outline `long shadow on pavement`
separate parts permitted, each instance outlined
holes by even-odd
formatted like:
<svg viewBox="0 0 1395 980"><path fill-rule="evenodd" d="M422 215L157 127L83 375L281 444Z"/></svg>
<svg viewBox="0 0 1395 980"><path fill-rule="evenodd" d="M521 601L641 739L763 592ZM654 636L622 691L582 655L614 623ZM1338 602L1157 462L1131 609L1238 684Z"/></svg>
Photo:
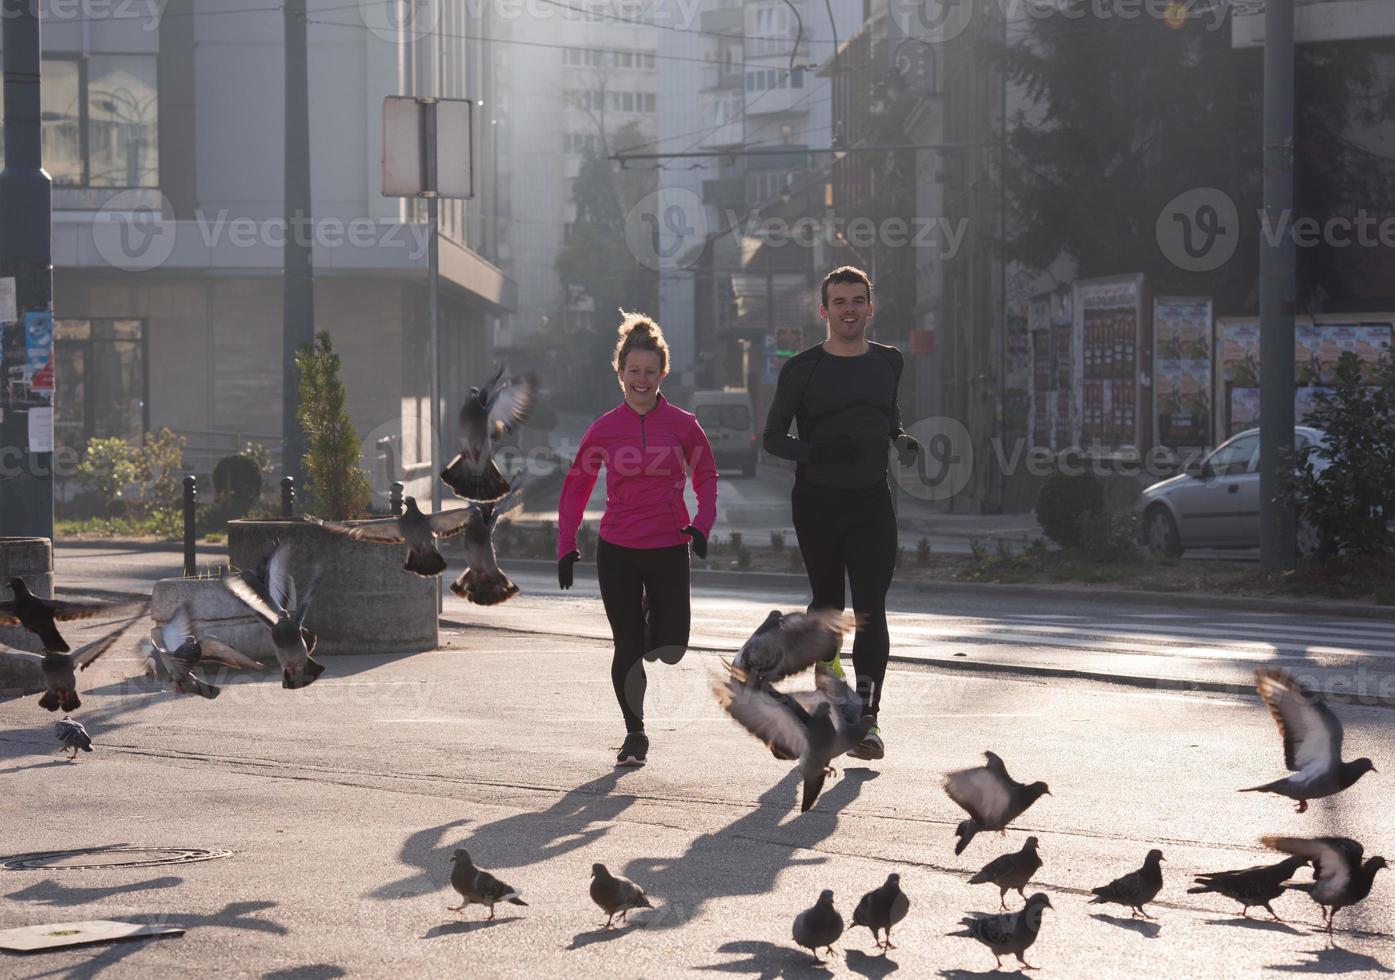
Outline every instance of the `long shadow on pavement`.
<svg viewBox="0 0 1395 980"><path fill-rule="evenodd" d="M1206 924L1280 933L1292 935L1302 935L1301 931L1281 921L1253 919L1240 916L1231 918L1206 920Z"/></svg>
<svg viewBox="0 0 1395 980"><path fill-rule="evenodd" d="M1161 928L1158 923L1139 919L1125 918L1099 913L1092 913L1090 918L1130 931L1135 931L1146 938L1155 939L1159 937Z"/></svg>
<svg viewBox="0 0 1395 980"><path fill-rule="evenodd" d="M878 980L891 974L899 969L899 964L884 954L870 954L860 950L852 949L845 951L845 962L849 970L870 980Z"/></svg>
<svg viewBox="0 0 1395 980"><path fill-rule="evenodd" d="M1312 958L1308 961L1292 964L1270 965L1267 969L1279 972L1307 973L1335 975L1349 973L1382 973L1387 974L1395 972L1373 957L1339 947L1334 946L1316 950L1302 951L1304 955Z"/></svg>
<svg viewBox="0 0 1395 980"><path fill-rule="evenodd" d="M167 876L119 886L93 887L71 887L52 880L38 882L4 896L9 900L49 906L67 907L106 900L116 896L157 889L173 888L183 883L184 879L174 876Z"/></svg>
<svg viewBox="0 0 1395 980"><path fill-rule="evenodd" d="M782 946L762 941L733 941L720 946L718 952L744 954L746 958L725 963L702 966L699 970L743 974L763 980L774 980L778 978L829 978L835 975L827 966L815 964L810 954L793 946Z"/></svg>
<svg viewBox="0 0 1395 980"><path fill-rule="evenodd" d="M347 971L338 965L328 964L310 964L301 966L273 971L263 975L263 980L334 980L348 975Z"/></svg>

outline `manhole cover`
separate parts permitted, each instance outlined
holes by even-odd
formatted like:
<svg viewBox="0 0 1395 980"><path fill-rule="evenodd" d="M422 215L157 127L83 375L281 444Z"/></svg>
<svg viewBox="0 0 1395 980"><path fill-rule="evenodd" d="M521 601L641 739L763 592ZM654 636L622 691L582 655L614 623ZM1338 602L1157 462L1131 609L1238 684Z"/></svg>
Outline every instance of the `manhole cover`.
<svg viewBox="0 0 1395 980"><path fill-rule="evenodd" d="M36 852L0 858L0 866L7 870L88 870L130 867L146 867L192 863L229 857L232 852L218 849L160 847L141 847L120 845L46 852Z"/></svg>

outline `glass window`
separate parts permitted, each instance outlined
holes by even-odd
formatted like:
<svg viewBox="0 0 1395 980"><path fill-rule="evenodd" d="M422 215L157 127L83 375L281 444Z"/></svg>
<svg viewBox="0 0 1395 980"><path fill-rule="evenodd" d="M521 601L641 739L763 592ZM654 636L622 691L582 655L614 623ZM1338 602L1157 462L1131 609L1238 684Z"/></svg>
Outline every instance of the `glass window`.
<svg viewBox="0 0 1395 980"><path fill-rule="evenodd" d="M1252 460L1258 448L1259 438L1256 433L1237 438L1221 446L1209 457L1208 461L1218 476L1235 475L1248 472Z"/></svg>
<svg viewBox="0 0 1395 980"><path fill-rule="evenodd" d="M88 185L96 187L153 187L158 185L158 109L155 60L146 56L92 56L87 63L88 146L89 164Z"/></svg>
<svg viewBox="0 0 1395 980"><path fill-rule="evenodd" d="M725 429L734 429L742 430L750 428L750 413L747 406L738 404L699 405L696 412L699 424L706 430Z"/></svg>
<svg viewBox="0 0 1395 980"><path fill-rule="evenodd" d="M43 59L41 100L43 165L52 178L54 186L81 186L84 182L82 135L81 63L77 60Z"/></svg>
<svg viewBox="0 0 1395 980"><path fill-rule="evenodd" d="M76 320L60 319L55 322L55 442L81 453L90 438L117 436L138 444L147 427L144 322L137 320Z"/></svg>

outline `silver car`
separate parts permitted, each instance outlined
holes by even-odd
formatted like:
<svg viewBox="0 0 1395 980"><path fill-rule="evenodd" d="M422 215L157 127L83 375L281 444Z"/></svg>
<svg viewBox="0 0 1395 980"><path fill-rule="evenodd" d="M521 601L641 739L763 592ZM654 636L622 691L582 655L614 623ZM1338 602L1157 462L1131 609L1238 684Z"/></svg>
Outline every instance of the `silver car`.
<svg viewBox="0 0 1395 980"><path fill-rule="evenodd" d="M1142 491L1138 504L1143 541L1155 555L1177 557L1187 548L1259 548L1260 477L1259 472L1259 428L1246 429L1220 445L1200 462L1189 466L1183 473L1152 485ZM1319 532L1305 521L1299 520L1297 532L1299 555L1314 555L1320 544ZM1325 436L1320 430L1304 426L1295 427L1295 449L1321 444ZM1313 467L1320 472L1326 461L1313 457Z"/></svg>

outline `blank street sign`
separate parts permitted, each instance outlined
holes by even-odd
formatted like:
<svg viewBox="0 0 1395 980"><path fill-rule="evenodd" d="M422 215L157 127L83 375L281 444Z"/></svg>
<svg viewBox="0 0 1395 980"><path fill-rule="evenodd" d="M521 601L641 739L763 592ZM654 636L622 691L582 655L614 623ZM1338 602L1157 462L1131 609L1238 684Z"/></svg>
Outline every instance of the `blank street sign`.
<svg viewBox="0 0 1395 980"><path fill-rule="evenodd" d="M473 101L458 99L421 100L405 96L389 96L384 99L382 121L382 195L390 197L419 197L468 198L473 196L472 159ZM433 148L429 146L431 125L434 118L436 135L434 151L435 178L433 187L429 164L433 157Z"/></svg>
<svg viewBox="0 0 1395 980"><path fill-rule="evenodd" d="M32 926L0 931L0 950L23 953L40 952L91 944L152 937L184 935L184 929L106 920L95 920Z"/></svg>

